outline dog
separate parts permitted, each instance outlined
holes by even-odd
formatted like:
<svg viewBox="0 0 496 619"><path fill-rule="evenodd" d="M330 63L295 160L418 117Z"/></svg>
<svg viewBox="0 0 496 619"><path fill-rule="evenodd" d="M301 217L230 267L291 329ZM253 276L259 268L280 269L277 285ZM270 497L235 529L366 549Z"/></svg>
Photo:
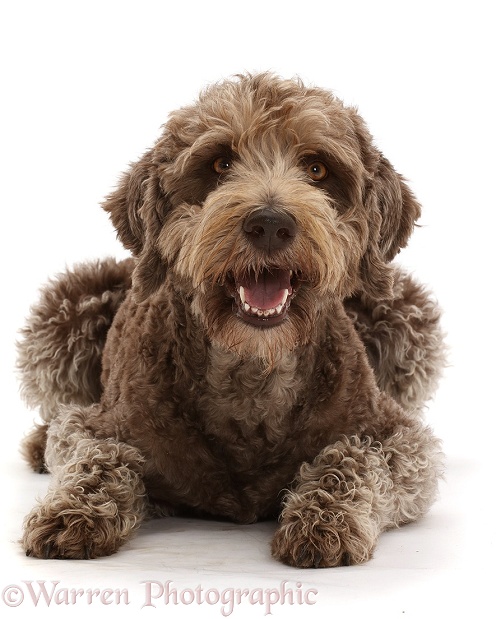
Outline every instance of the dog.
<svg viewBox="0 0 496 619"><path fill-rule="evenodd" d="M48 494L25 519L22 543L28 557L88 560L117 552L147 516L192 515L249 524L265 519L279 520L270 548L275 559L299 568L361 564L371 558L381 531L419 519L433 503L442 471L441 444L421 418L424 405L435 391L445 361L439 307L427 291L391 261L406 244L421 210L404 179L376 147L358 110L346 106L329 91L265 73L241 75L205 88L196 103L172 112L157 142L125 174L103 205L131 257L121 262L110 259L80 265L48 283L28 318L18 349L24 399L39 409L43 422L24 440L24 454L33 469L52 473Z"/></svg>

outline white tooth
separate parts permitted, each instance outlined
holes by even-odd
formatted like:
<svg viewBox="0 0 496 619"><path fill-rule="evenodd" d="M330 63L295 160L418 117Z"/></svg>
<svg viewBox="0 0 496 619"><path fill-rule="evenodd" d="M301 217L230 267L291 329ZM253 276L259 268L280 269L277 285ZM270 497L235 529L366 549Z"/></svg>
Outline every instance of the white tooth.
<svg viewBox="0 0 496 619"><path fill-rule="evenodd" d="M247 312L251 309L249 304L245 302L244 303L244 310Z"/></svg>
<svg viewBox="0 0 496 619"><path fill-rule="evenodd" d="M274 314L276 310L273 308L272 308L268 310L269 314L269 315L273 315Z"/></svg>
<svg viewBox="0 0 496 619"><path fill-rule="evenodd" d="M259 310L257 309L259 308L254 307L250 307L250 309L251 313L256 315Z"/></svg>
<svg viewBox="0 0 496 619"><path fill-rule="evenodd" d="M270 310L264 310L263 314L265 318L266 317L270 315Z"/></svg>
<svg viewBox="0 0 496 619"><path fill-rule="evenodd" d="M290 272L290 278L293 274L293 272L291 269Z"/></svg>
<svg viewBox="0 0 496 619"><path fill-rule="evenodd" d="M286 302L289 294L289 290L287 288L284 292L283 300L281 301L281 305L284 305Z"/></svg>
<svg viewBox="0 0 496 619"><path fill-rule="evenodd" d="M241 301L241 302L244 306L245 302L245 292L243 286L240 286L239 289L239 293Z"/></svg>
<svg viewBox="0 0 496 619"><path fill-rule="evenodd" d="M259 309L257 311L257 315L260 317L262 317L264 314L263 310Z"/></svg>
<svg viewBox="0 0 496 619"><path fill-rule="evenodd" d="M284 305L280 304L275 308L276 313L279 314L282 312L283 306Z"/></svg>

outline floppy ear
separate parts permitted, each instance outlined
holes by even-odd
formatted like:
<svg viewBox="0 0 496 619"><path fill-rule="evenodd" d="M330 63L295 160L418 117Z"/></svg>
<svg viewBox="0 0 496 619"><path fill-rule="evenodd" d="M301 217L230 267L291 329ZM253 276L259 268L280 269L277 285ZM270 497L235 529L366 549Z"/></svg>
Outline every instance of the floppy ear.
<svg viewBox="0 0 496 619"><path fill-rule="evenodd" d="M421 211L420 206L404 181L403 177L396 172L388 160L380 154L379 161L366 195L366 208L369 218L369 241L367 250L362 259L361 270L361 278L364 292L376 300L392 298L393 293L393 270L389 263L406 244Z"/></svg>
<svg viewBox="0 0 496 619"><path fill-rule="evenodd" d="M132 277L132 292L137 302L142 302L160 286L166 276L166 265L156 246L164 217L169 208L168 198L161 189L157 172L157 167L153 160L153 150L150 150L124 175L117 189L106 198L103 207L110 215L111 220L116 229L118 237L126 248L130 250L138 258Z"/></svg>

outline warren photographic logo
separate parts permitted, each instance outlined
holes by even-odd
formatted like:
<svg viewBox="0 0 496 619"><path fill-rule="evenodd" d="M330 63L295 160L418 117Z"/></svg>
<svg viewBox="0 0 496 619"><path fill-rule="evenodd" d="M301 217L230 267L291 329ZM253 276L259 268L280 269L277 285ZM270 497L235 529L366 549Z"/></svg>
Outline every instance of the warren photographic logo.
<svg viewBox="0 0 496 619"><path fill-rule="evenodd" d="M310 606L316 604L318 592L316 588L304 588L300 581L292 585L287 581L280 582L279 587L267 588L206 588L201 585L191 588L180 588L170 580L165 581L149 580L140 582L140 592L130 591L126 588L90 588L64 587L59 580L48 581L40 580L35 581L24 580L19 584L11 584L3 588L0 601L7 607L30 606L36 607L100 605L105 606L137 604L141 609L148 607L157 608L171 606L217 606L222 616L229 617L234 613L237 607L246 606L259 607L265 616L273 614L277 607L292 606Z"/></svg>

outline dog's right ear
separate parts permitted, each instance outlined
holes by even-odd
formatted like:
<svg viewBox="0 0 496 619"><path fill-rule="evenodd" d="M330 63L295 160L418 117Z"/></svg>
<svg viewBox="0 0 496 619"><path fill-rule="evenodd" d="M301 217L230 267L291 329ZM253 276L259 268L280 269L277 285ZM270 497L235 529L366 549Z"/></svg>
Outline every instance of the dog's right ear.
<svg viewBox="0 0 496 619"><path fill-rule="evenodd" d="M117 189L107 197L102 206L110 215L111 220L123 245L138 259L132 277L133 282L132 291L137 302L142 302L160 286L166 276L166 265L157 248L156 244L166 212L169 210L168 198L161 189L157 171L157 166L153 159L154 151L150 150L123 176Z"/></svg>

